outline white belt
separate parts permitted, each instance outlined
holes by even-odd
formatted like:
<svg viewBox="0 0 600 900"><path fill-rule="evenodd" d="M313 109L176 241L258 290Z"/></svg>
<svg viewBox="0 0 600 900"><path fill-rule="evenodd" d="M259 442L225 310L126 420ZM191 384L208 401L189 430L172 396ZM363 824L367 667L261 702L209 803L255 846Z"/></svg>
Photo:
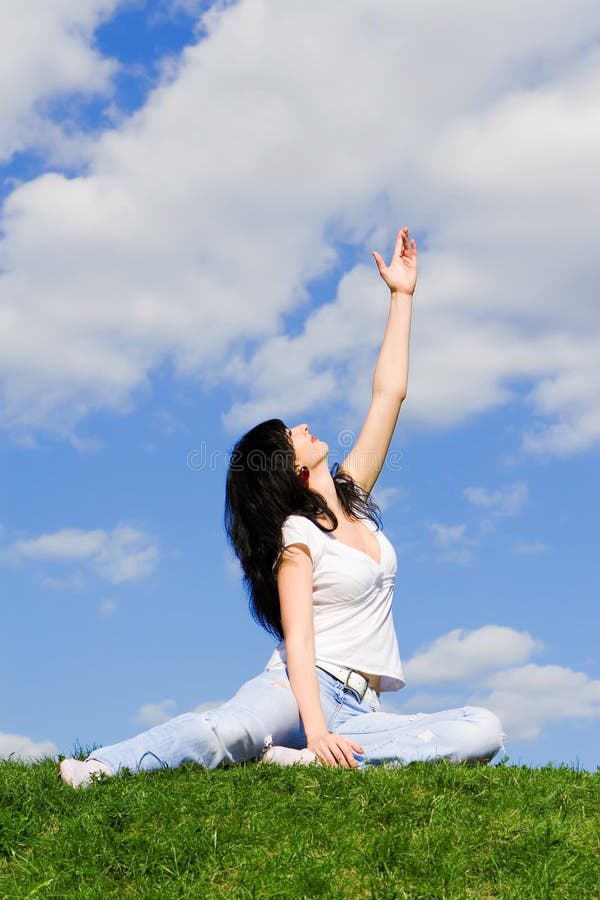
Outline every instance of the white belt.
<svg viewBox="0 0 600 900"><path fill-rule="evenodd" d="M369 681L360 672L338 665L316 659L316 666L331 675L338 680L343 683L346 688L355 694L359 701L362 701L369 687Z"/></svg>

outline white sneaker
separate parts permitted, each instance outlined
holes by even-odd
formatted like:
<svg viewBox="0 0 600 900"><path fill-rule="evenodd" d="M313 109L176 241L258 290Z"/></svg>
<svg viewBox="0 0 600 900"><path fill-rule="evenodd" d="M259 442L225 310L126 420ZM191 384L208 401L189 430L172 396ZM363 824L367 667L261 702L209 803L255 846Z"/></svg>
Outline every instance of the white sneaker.
<svg viewBox="0 0 600 900"><path fill-rule="evenodd" d="M305 766L313 764L317 759L316 755L307 748L300 750L279 746L272 746L263 754L262 761L265 762L282 766L301 765Z"/></svg>
<svg viewBox="0 0 600 900"><path fill-rule="evenodd" d="M60 777L64 783L71 785L74 788L80 788L89 786L96 778L102 774L109 776L113 776L114 772L108 765L96 759L89 758L84 761L77 760L72 758L64 758L60 764Z"/></svg>

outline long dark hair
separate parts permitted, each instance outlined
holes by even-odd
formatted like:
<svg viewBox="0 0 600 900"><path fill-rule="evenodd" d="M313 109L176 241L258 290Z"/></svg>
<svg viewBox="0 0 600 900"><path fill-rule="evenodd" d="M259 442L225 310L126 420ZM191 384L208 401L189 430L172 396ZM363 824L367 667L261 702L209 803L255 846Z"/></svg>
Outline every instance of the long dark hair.
<svg viewBox="0 0 600 900"><path fill-rule="evenodd" d="M278 639L283 637L278 591L273 566L283 548L282 527L287 517L293 514L305 516L325 533L337 529L338 521L322 495L305 486L295 471L295 456L290 434L285 424L280 419L272 419L255 426L237 442L232 452L226 481L225 526L229 541L242 566L251 612L256 621ZM380 512L374 501L336 464L331 470L337 496L344 511L350 516L368 518L381 528ZM316 520L319 515L330 523L330 529Z"/></svg>

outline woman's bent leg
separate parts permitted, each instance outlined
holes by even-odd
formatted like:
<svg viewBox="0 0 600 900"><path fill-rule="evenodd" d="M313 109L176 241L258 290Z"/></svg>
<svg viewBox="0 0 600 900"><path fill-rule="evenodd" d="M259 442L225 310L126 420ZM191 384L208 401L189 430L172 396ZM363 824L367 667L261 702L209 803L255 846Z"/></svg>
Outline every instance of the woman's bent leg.
<svg viewBox="0 0 600 900"><path fill-rule="evenodd" d="M489 762L503 747L503 732L498 716L486 709L469 706L430 714L398 715L379 712L349 715L336 729L339 733L359 743L364 751L364 758L357 760L359 765L387 763L405 764L416 761L431 761L446 759L455 762Z"/></svg>
<svg viewBox="0 0 600 900"><path fill-rule="evenodd" d="M185 762L195 762L211 769L223 764L230 764L259 757L265 747L273 743L285 743L289 746L302 746L304 738L297 705L284 668L266 671L244 685L233 698L218 708L204 712L184 714L123 742L95 750L91 756L110 767L116 773L125 767L133 771L149 771L159 768L174 768Z"/></svg>

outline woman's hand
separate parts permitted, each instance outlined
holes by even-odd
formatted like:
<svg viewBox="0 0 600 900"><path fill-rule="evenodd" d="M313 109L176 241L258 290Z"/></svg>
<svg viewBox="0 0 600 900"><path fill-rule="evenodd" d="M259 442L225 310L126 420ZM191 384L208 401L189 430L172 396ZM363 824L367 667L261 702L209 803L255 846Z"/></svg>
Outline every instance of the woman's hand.
<svg viewBox="0 0 600 900"><path fill-rule="evenodd" d="M362 748L354 742L340 735L333 733L324 733L308 739L307 746L317 757L323 763L329 766L340 766L346 768L350 767L355 768L357 764L352 751L363 754Z"/></svg>
<svg viewBox="0 0 600 900"><path fill-rule="evenodd" d="M405 227L398 232L392 260L389 266L385 265L383 258L374 250L373 255L379 270L380 275L393 292L403 293L412 295L415 289L417 274L417 251L415 239L409 240L409 229Z"/></svg>

